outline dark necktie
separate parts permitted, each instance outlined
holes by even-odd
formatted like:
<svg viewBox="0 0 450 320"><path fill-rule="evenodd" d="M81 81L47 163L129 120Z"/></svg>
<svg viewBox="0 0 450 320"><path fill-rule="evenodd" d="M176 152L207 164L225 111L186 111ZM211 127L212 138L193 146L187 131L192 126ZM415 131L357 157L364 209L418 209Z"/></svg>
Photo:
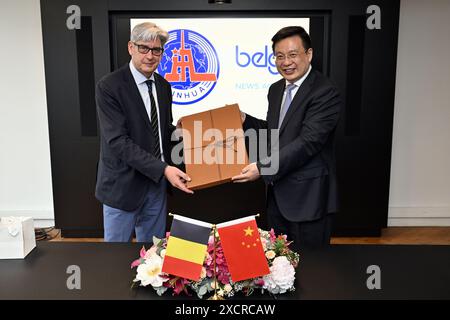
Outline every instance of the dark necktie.
<svg viewBox="0 0 450 320"><path fill-rule="evenodd" d="M156 158L160 159L161 157L160 143L159 136L158 116L157 113L155 100L152 91L152 86L153 80L147 80L146 83L148 87L149 97L150 97L151 111L151 125L153 134L155 139L155 143L153 153Z"/></svg>

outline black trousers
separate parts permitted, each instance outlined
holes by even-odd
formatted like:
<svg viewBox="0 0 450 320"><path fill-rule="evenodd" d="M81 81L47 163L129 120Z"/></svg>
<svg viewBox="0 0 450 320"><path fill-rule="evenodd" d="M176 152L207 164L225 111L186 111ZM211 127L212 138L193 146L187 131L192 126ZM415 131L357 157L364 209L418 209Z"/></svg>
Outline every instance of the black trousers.
<svg viewBox="0 0 450 320"><path fill-rule="evenodd" d="M273 228L276 234L283 234L287 235L289 241L294 241L290 246L291 249L298 252L302 249L307 248L318 248L328 246L330 242L332 227L333 214L328 214L318 220L302 222L296 222L290 221L284 218L281 213L275 199L272 188L269 187L267 197L267 215L269 228Z"/></svg>

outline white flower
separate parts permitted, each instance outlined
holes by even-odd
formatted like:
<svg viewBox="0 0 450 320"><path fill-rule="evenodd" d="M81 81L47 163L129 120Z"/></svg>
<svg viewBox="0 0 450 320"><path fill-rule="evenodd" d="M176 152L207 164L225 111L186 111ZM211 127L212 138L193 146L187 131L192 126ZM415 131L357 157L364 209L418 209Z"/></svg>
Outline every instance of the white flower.
<svg viewBox="0 0 450 320"><path fill-rule="evenodd" d="M260 240L264 251L268 250L267 249L266 243L268 241L263 237L261 235Z"/></svg>
<svg viewBox="0 0 450 320"><path fill-rule="evenodd" d="M154 287L158 287L162 286L163 282L168 280L161 277L162 259L157 255L153 255L149 257L151 258L146 259L144 263L139 265L137 269L136 281L141 281L141 286L146 286L150 284Z"/></svg>
<svg viewBox="0 0 450 320"><path fill-rule="evenodd" d="M269 260L274 258L276 254L275 253L273 250L270 250L266 252L265 255L268 260L269 258Z"/></svg>
<svg viewBox="0 0 450 320"><path fill-rule="evenodd" d="M231 285L227 283L226 285L225 283L224 290L227 294L228 293L232 290L232 286Z"/></svg>
<svg viewBox="0 0 450 320"><path fill-rule="evenodd" d="M166 249L162 249L160 253L161 258L164 258L166 253Z"/></svg>
<svg viewBox="0 0 450 320"><path fill-rule="evenodd" d="M293 287L295 279L295 272L294 268L285 256L280 256L275 258L271 267L270 268L271 273L263 277L264 283L263 288L274 294L284 293L288 290Z"/></svg>
<svg viewBox="0 0 450 320"><path fill-rule="evenodd" d="M156 246L152 246L145 254L144 259L148 259L155 255L156 255L156 250L157 250Z"/></svg>
<svg viewBox="0 0 450 320"><path fill-rule="evenodd" d="M206 269L205 267L202 267L200 278L203 279L205 278L207 274Z"/></svg>

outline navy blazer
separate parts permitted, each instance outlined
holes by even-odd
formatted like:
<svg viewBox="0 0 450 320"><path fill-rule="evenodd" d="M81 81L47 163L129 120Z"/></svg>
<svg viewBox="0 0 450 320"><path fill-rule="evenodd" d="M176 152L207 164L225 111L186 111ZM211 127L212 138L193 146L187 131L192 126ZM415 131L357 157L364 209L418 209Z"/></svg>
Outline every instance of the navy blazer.
<svg viewBox="0 0 450 320"><path fill-rule="evenodd" d="M281 213L287 220L297 222L317 220L326 214L338 211L338 203L334 146L335 132L341 108L343 104L337 89L328 79L313 69L299 88L279 129L279 171L272 175L262 175L264 181L273 188L273 193ZM281 79L269 87L268 98L269 105L266 120L260 120L248 115L244 123L244 129L252 128L257 129L277 129L281 103L285 87L285 79ZM260 171L266 160L260 159L257 163Z"/></svg>
<svg viewBox="0 0 450 320"><path fill-rule="evenodd" d="M166 163L154 157L151 151L155 143L150 120L146 111L145 106L128 64L102 78L98 83L96 89L96 101L101 135L100 142L100 152L95 193L98 200L109 206L128 211L133 211L143 204L151 183L158 184L163 176ZM170 161L171 141L171 135L175 128L172 124L172 93L170 84L162 77L155 73L155 83L159 108L161 134L165 161Z"/></svg>

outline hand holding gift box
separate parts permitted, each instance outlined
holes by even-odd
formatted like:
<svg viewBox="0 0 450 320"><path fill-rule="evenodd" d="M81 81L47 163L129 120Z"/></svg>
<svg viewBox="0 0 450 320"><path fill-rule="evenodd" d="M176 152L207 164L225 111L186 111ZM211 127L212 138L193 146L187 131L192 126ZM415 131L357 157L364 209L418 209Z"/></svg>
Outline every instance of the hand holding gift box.
<svg viewBox="0 0 450 320"><path fill-rule="evenodd" d="M245 139L242 127L241 115L238 104L234 104L223 107L183 117L181 121L183 130L183 142L184 160L186 167L186 172L191 179L186 186L193 190L200 189L224 183L231 181L231 177L238 175L248 163L248 158L245 146Z"/></svg>

